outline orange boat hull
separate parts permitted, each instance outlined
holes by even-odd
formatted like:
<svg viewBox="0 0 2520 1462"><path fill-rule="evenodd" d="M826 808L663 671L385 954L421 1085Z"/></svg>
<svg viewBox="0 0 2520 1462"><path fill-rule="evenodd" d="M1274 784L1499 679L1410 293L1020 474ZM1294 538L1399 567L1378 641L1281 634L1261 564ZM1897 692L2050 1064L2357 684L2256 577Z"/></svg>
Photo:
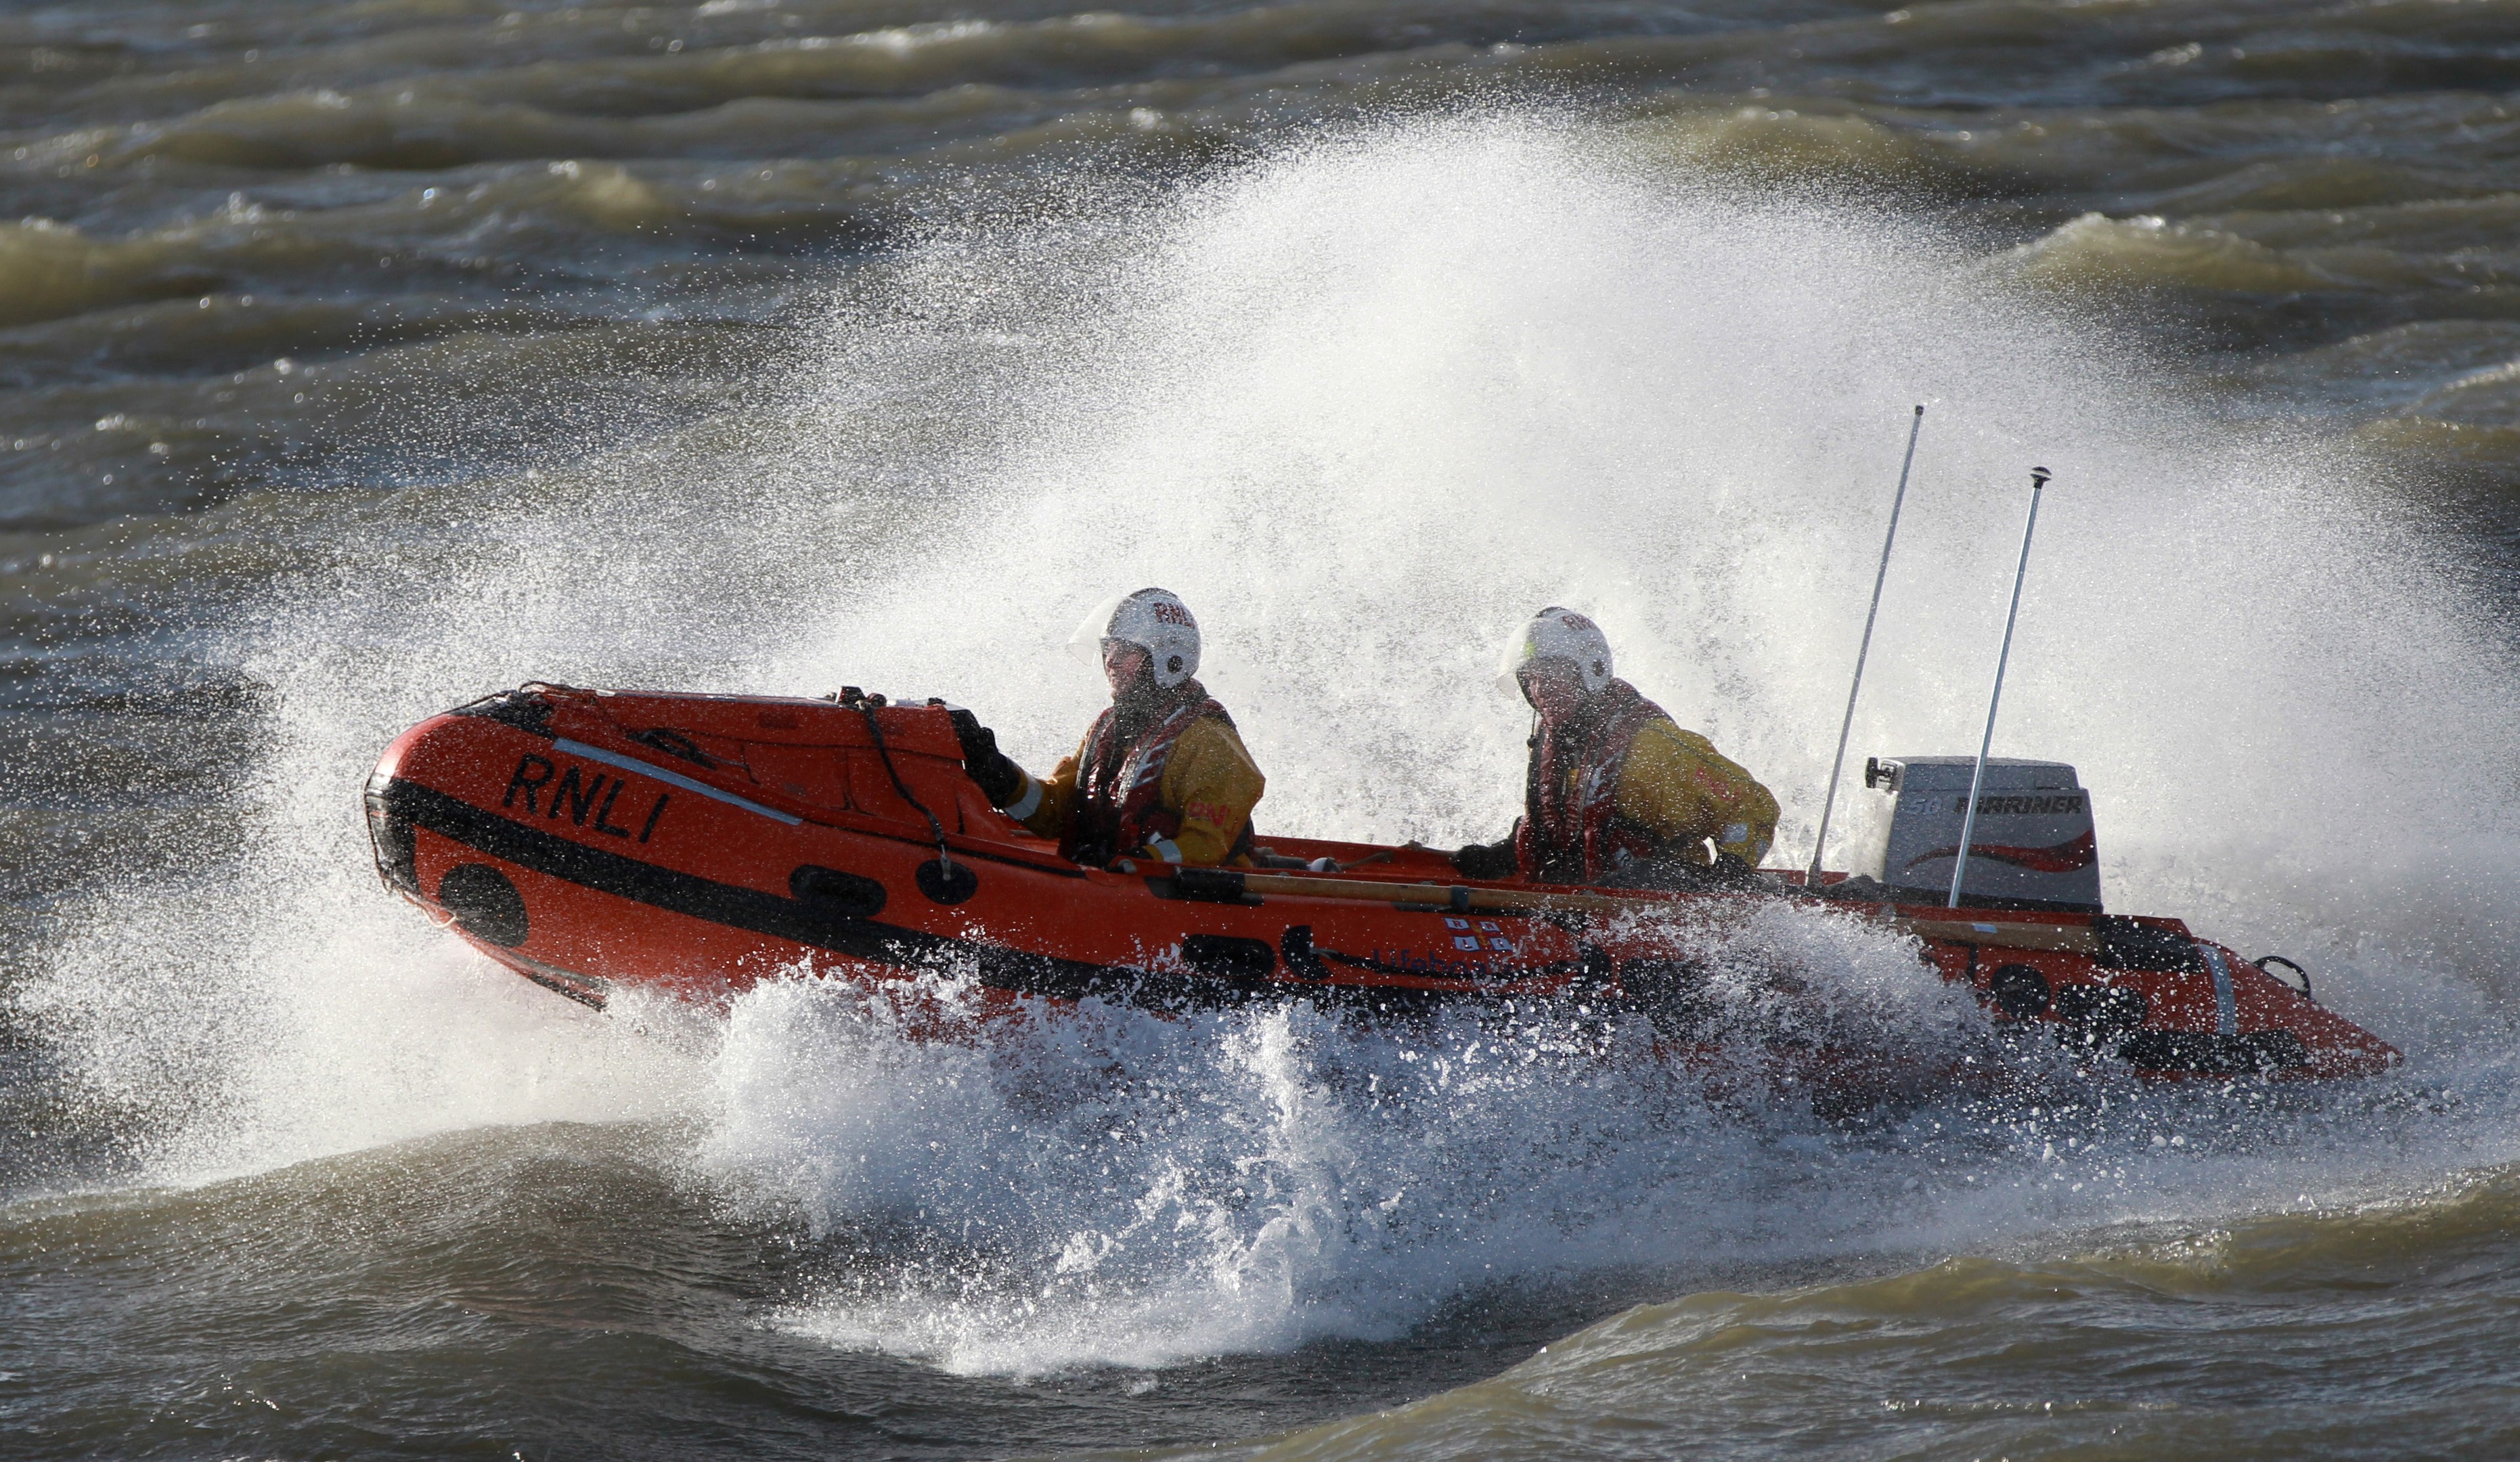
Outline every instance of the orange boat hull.
<svg viewBox="0 0 2520 1462"><path fill-rule="evenodd" d="M993 809L964 775L947 712L939 705L594 691L537 685L414 726L385 751L366 791L370 827L384 881L493 958L559 993L596 1006L624 985L720 1000L761 980L803 973L883 982L933 971L969 977L1001 1000L1102 998L1171 1010L1295 997L1391 1018L1455 1001L1558 1001L1587 1017L1637 1009L1684 1045L1707 999L1694 951L1782 893L1618 893L1460 881L1444 856L1421 849L1277 839L1278 853L1344 864L1334 877L1077 865ZM2400 1058L2391 1045L2176 921L2073 913L1839 905L1913 935L1934 969L1976 992L1998 1024L2052 1034L2156 1076L2259 1074L2283 1080L2371 1075ZM1862 1054L1810 1048L1802 1061L1857 1081Z"/></svg>

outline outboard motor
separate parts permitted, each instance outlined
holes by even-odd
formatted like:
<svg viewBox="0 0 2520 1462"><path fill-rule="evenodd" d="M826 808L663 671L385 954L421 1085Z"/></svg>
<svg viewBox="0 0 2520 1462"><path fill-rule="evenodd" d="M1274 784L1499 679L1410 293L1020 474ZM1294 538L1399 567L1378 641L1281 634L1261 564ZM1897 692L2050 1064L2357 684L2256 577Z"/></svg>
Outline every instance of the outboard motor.
<svg viewBox="0 0 2520 1462"><path fill-rule="evenodd" d="M2091 801L2070 765L1992 757L1986 765L1961 898L1963 906L2098 912L2102 904ZM1964 755L1867 760L1864 784L1890 797L1890 807L1851 849L1850 873L1875 879L1899 900L1938 904L1948 900L1975 760Z"/></svg>

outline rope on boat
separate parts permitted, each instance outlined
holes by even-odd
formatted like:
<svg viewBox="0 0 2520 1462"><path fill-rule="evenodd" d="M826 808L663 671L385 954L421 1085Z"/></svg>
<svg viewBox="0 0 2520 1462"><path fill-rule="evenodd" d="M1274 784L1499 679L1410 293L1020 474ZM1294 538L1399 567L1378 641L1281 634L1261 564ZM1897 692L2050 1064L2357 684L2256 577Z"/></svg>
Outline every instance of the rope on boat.
<svg viewBox="0 0 2520 1462"><path fill-rule="evenodd" d="M956 868L941 822L934 814L920 801L900 776L889 753L879 723L875 702L862 693L844 698L842 703L860 712L864 718L882 765L898 794L924 818L930 826L938 853L938 860L943 875L950 881Z"/></svg>

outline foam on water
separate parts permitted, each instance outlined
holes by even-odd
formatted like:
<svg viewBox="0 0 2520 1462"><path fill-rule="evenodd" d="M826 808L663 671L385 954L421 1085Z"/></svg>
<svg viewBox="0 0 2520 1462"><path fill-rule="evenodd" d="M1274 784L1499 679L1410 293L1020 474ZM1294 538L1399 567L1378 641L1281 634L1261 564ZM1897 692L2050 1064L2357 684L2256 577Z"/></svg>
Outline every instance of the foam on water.
<svg viewBox="0 0 2520 1462"><path fill-rule="evenodd" d="M396 497L319 528L337 561L224 642L278 696L232 853L172 888L122 890L78 917L22 996L83 1090L119 1108L157 1177L263 1166L466 1124L680 1114L701 1122L695 1170L763 1216L797 1215L852 1259L779 1323L964 1369L1021 1372L1400 1334L1471 1290L1600 1265L1979 1245L2133 1217L2179 1218L2430 1173L2497 1146L2520 1087L2492 1056L2513 973L2505 888L2520 860L2512 810L2514 666L2351 456L2225 430L2170 390L2171 372L1921 226L1847 204L1733 193L1651 169L1614 130L1488 116L1328 139L1166 196L1096 199L1013 241L945 239L852 285L811 368L761 385L755 406L660 445L435 498ZM1996 749L2074 761L2094 792L2112 906L2190 914L2206 934L2311 956L2322 997L2414 1051L2415 1076L2323 1098L2096 1087L2068 1113L1937 1106L1852 1137L1792 1100L1729 1093L1630 1059L1638 1034L1573 1022L1366 1032L1299 1007L1175 1021L1099 1007L967 1028L949 971L916 997L793 983L762 988L716 1022L642 1006L593 1018L488 969L374 887L356 789L392 731L434 710L524 678L813 693L846 682L973 704L1037 770L1073 743L1098 686L1054 647L1090 602L1149 581L1186 594L1207 632L1206 673L1271 777L1260 831L1457 842L1503 832L1518 800L1524 721L1487 683L1498 641L1539 603L1576 604L1608 628L1626 677L1758 773L1788 807L1778 859L1802 860L1912 402L1932 403L1855 752L1941 752L1972 745L2032 463L2054 468ZM1967 1050L1978 1017L1888 945L1821 915L1777 913L1738 937L1742 969L1788 962L1819 977L1840 1016L1925 1053Z"/></svg>
<svg viewBox="0 0 2520 1462"><path fill-rule="evenodd" d="M1390 1340L1465 1291L1721 1250L1749 1258L1837 1243L1878 1221L1870 1201L1778 1233L1768 1218L1828 1154L1798 1095L1752 1079L1753 1048L1683 1073L1653 1059L1651 1028L1576 1006L1466 1012L1378 1030L1300 1004L1178 1020L1101 1004L985 1019L950 976L877 995L817 982L771 985L736 1003L719 1066L719 1116L701 1153L704 1170L768 1213L794 1211L850 1256L826 1297L788 1308L779 1323L842 1344L917 1354L957 1370L1033 1372L1085 1362L1146 1365L1330 1337ZM1773 997L1765 977L1780 957L1820 972L1829 1024L1899 1041L1918 1063L1947 1064L1986 1029L1968 1001L1921 969L1899 942L1841 918L1776 909L1711 951L1715 989L1737 1010Z"/></svg>

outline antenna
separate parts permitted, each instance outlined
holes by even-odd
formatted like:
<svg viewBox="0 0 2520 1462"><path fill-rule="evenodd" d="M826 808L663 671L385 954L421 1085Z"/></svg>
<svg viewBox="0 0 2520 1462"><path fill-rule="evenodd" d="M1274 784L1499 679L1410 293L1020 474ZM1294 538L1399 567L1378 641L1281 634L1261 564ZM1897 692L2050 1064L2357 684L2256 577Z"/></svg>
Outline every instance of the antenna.
<svg viewBox="0 0 2520 1462"><path fill-rule="evenodd" d="M1817 890L1820 885L1827 829L1851 730L1851 726L1895 537L1925 407L1918 403L1913 409L1911 429L1856 665L1822 814L1805 888Z"/></svg>
<svg viewBox="0 0 2520 1462"><path fill-rule="evenodd" d="M1980 794L2019 604L2042 491L2051 475L2043 465L2032 468L2032 494L2004 634L1999 655L1981 747L1974 767L1947 907L1958 908Z"/></svg>

